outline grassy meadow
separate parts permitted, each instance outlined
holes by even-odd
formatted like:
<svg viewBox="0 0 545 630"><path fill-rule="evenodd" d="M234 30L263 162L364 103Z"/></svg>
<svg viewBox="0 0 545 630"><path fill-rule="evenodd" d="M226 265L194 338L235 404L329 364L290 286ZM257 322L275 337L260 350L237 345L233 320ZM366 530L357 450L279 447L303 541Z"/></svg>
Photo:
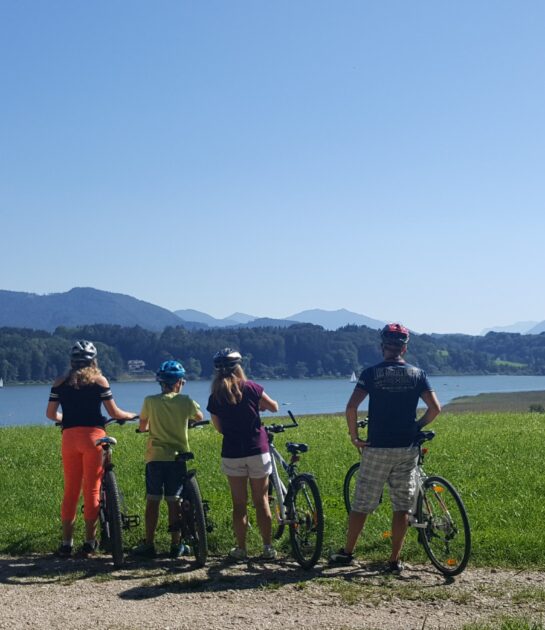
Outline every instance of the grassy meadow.
<svg viewBox="0 0 545 630"><path fill-rule="evenodd" d="M545 476L543 472L543 445L545 441L545 415L534 413L445 413L432 425L437 434L424 465L428 473L446 476L459 491L465 503L472 527L473 549L470 566L488 566L545 568L545 547L543 540L545 517ZM0 553L50 552L57 547L60 537L59 509L62 493L62 474L60 452L60 432L52 427L17 427L0 429L2 448L0 454L1 487ZM345 472L357 458L357 451L350 445L344 417L327 415L300 418L300 427L275 437L281 451L287 440L308 442L309 452L303 455L300 470L314 472L321 490L325 514L324 554L344 543L346 516L342 496L342 485ZM224 554L233 543L230 522L230 499L227 484L219 469L221 437L211 427L190 431L190 443L196 457L194 462L203 496L210 501L210 515L216 526L209 540L212 553ZM110 430L119 441L114 453L117 476L129 513L143 515L145 498L143 457L146 437L135 433L132 424ZM389 507L388 503L370 518L355 553L363 558L384 560L389 548ZM416 531L409 531L404 555L409 562L427 561L416 540ZM167 548L166 513L163 509L157 546ZM143 525L127 533L127 545L134 544L143 537ZM259 538L255 525L249 535L249 551L259 550ZM280 550L289 551L287 533L279 544ZM82 518L78 516L77 542L82 539Z"/></svg>

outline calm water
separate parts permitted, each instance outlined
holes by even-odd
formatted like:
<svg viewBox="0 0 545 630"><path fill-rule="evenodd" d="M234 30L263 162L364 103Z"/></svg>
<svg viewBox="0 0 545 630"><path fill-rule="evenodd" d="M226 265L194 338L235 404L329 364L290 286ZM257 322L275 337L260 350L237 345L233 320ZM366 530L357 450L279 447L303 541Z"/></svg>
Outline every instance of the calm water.
<svg viewBox="0 0 545 630"><path fill-rule="evenodd" d="M343 410L355 384L347 380L274 380L261 382L268 394L280 403L280 413L284 416L289 408L296 415L301 414L338 412ZM442 404L445 404L456 397L483 393L545 390L545 376L462 376L460 377L432 377L431 381ZM45 413L50 387L44 385L30 386L8 386L0 389L0 426L34 424L48 424ZM114 383L112 387L115 399L119 406L127 410L139 412L144 396L159 392L157 383ZM209 393L210 384L207 380L186 383L184 391L205 408Z"/></svg>

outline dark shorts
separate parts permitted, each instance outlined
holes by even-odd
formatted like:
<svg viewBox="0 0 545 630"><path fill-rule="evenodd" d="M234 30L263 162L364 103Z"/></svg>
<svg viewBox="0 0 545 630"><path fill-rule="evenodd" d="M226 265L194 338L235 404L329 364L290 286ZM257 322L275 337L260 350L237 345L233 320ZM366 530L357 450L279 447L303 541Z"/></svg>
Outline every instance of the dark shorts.
<svg viewBox="0 0 545 630"><path fill-rule="evenodd" d="M182 489L182 485L183 467L178 462L162 461L155 461L146 464L146 491L148 499L160 500L164 497L168 501L175 501L180 494Z"/></svg>

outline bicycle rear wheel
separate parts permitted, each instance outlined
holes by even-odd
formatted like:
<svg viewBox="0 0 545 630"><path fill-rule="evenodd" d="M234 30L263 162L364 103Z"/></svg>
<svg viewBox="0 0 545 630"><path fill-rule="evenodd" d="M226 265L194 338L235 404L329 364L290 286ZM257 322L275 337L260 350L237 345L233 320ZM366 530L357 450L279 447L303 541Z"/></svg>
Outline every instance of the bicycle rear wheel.
<svg viewBox="0 0 545 630"><path fill-rule="evenodd" d="M351 466L346 473L343 485L343 494L345 506L347 513L350 513L351 509L351 502L354 495L354 491L356 483L357 476L359 472L360 462L357 462Z"/></svg>
<svg viewBox="0 0 545 630"><path fill-rule="evenodd" d="M104 474L101 491L101 500L103 504L101 520L101 545L106 551L112 555L114 566L121 567L124 561L122 530L122 519L120 505L120 496L115 475L112 470L108 470Z"/></svg>
<svg viewBox="0 0 545 630"><path fill-rule="evenodd" d="M419 530L420 534L419 539L431 561L437 569L445 575L453 576L461 573L465 568L469 559L471 548L471 538L469 521L462 500L451 483L442 477L434 476L426 479L417 501L417 518L420 523L427 524L425 528Z"/></svg>
<svg viewBox="0 0 545 630"><path fill-rule="evenodd" d="M323 540L324 521L322 503L318 487L313 477L307 474L302 474L295 477L291 482L287 499L290 540L293 553L298 563L305 569L310 569L315 565L321 555Z"/></svg>
<svg viewBox="0 0 545 630"><path fill-rule="evenodd" d="M279 540L284 532L285 525L282 520L281 513L280 504L282 500L282 496L274 481L273 474L269 475L268 498L272 520L272 535L275 540Z"/></svg>
<svg viewBox="0 0 545 630"><path fill-rule="evenodd" d="M192 549L195 556L197 565L200 567L204 566L207 560L208 552L207 531L205 514L200 491L197 480L194 476L184 481L182 509L183 518L185 526L186 538L186 542Z"/></svg>

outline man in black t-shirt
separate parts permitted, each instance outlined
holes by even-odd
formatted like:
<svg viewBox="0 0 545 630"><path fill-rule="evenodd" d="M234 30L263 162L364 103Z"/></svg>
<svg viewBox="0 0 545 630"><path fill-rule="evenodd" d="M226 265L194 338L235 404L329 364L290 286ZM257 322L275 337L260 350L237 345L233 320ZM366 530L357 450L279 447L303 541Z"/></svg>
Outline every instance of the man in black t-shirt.
<svg viewBox="0 0 545 630"><path fill-rule="evenodd" d="M353 444L362 454L360 469L352 504L345 547L330 556L330 562L338 564L351 564L353 560L353 551L367 517L379 504L384 485L388 483L393 508L392 529L392 549L387 570L394 573L402 572L403 567L399 559L408 525L408 515L416 490L415 479L418 451L413 442L417 433L440 413L440 405L424 371L405 362L403 356L406 352L409 339L409 330L399 324L389 324L382 329L381 338L384 361L362 372L346 408L346 415L350 436ZM360 440L357 429L357 411L359 406L369 394L368 440ZM428 408L420 419L416 422L416 409L421 398Z"/></svg>

